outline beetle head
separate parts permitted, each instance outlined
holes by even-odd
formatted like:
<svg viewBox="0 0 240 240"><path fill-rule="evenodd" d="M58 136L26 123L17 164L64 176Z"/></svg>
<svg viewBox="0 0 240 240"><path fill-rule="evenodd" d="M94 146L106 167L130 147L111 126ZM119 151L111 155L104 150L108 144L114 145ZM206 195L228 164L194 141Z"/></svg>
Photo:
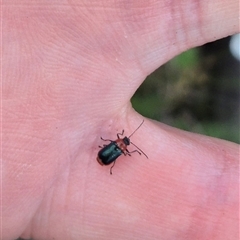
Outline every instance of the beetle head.
<svg viewBox="0 0 240 240"><path fill-rule="evenodd" d="M125 145L130 145L130 139L127 137L125 137L122 139Z"/></svg>

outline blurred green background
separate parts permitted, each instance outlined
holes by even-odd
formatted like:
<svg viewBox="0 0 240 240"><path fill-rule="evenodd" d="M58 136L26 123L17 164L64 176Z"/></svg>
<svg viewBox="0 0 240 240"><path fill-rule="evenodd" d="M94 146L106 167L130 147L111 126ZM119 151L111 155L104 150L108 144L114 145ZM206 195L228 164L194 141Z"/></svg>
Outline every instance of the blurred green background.
<svg viewBox="0 0 240 240"><path fill-rule="evenodd" d="M239 63L231 54L229 50L229 42L230 38L225 38L185 52L171 60L151 74L140 87L132 98L132 105L138 112L145 116L178 128L235 142L240 144L239 115L240 85L240 74Z"/></svg>

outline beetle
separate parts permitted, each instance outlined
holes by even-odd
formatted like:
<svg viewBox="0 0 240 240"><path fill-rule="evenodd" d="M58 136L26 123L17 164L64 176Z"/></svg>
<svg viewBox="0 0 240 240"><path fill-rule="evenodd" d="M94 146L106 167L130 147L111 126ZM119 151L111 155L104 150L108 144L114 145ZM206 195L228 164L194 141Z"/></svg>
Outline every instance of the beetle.
<svg viewBox="0 0 240 240"><path fill-rule="evenodd" d="M114 167L116 159L123 154L126 156L128 155L131 156L131 154L135 152L139 153L139 155L143 154L147 158L149 157L139 148L133 143L130 141L130 137L141 127L144 122L144 119L141 124L135 129L133 133L128 136L121 138L120 135L123 136L124 132L124 130L123 129L121 133L117 133L117 138L115 141L108 139L103 139L101 136L101 140L111 142L107 145L103 144L103 146L98 147L102 148L98 153L97 160L100 165L110 165L112 162L113 164L110 169L110 174L112 174L112 168ZM126 148L131 144L138 148L133 151L129 152L130 151Z"/></svg>

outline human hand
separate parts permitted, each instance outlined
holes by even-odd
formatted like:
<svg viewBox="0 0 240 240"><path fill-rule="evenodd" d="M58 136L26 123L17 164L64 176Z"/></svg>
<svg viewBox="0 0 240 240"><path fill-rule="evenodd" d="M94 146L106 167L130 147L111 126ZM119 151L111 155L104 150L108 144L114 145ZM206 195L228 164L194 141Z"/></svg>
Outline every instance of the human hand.
<svg viewBox="0 0 240 240"><path fill-rule="evenodd" d="M122 239L176 239L180 240L197 239L236 239L238 232L238 168L239 146L230 142L186 132L146 119L143 125L131 140L148 155L149 159L134 153L131 157L121 157L117 160L112 177L109 173L109 166L100 166L95 159L102 143L100 137L115 139L117 133L124 128L127 136L140 124L143 118L131 108L130 98L147 75L174 56L190 48L237 32L238 7L236 1L203 1L199 2L173 1L86 1L54 2L34 0L21 2L8 0L3 7L3 137L2 186L2 239L6 240L18 237L49 240L74 239Z"/></svg>

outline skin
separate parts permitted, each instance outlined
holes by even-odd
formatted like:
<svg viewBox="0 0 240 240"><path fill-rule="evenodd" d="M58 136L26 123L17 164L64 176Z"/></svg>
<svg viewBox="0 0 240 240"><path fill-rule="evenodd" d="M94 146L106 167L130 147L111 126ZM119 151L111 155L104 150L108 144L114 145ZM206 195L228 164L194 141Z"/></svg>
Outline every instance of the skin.
<svg viewBox="0 0 240 240"><path fill-rule="evenodd" d="M202 239L233 240L238 239L238 175L239 145L229 142L187 132L147 119L131 140L147 154L149 159L136 153L129 157L121 156L113 169L113 175L108 174L110 166L100 166L96 160L99 145L103 144L99 136L116 140L116 134L124 128L127 136L145 119L133 110L130 103L130 98L148 74L176 55L188 49L238 32L238 1L233 0L173 1L145 1L103 0L59 1L55 4L48 1L27 0L21 1L3 1L2 11L3 21L2 41L3 117L1 189L2 234L1 239L10 240L18 237L48 240L111 239L145 239L183 240Z"/></svg>

